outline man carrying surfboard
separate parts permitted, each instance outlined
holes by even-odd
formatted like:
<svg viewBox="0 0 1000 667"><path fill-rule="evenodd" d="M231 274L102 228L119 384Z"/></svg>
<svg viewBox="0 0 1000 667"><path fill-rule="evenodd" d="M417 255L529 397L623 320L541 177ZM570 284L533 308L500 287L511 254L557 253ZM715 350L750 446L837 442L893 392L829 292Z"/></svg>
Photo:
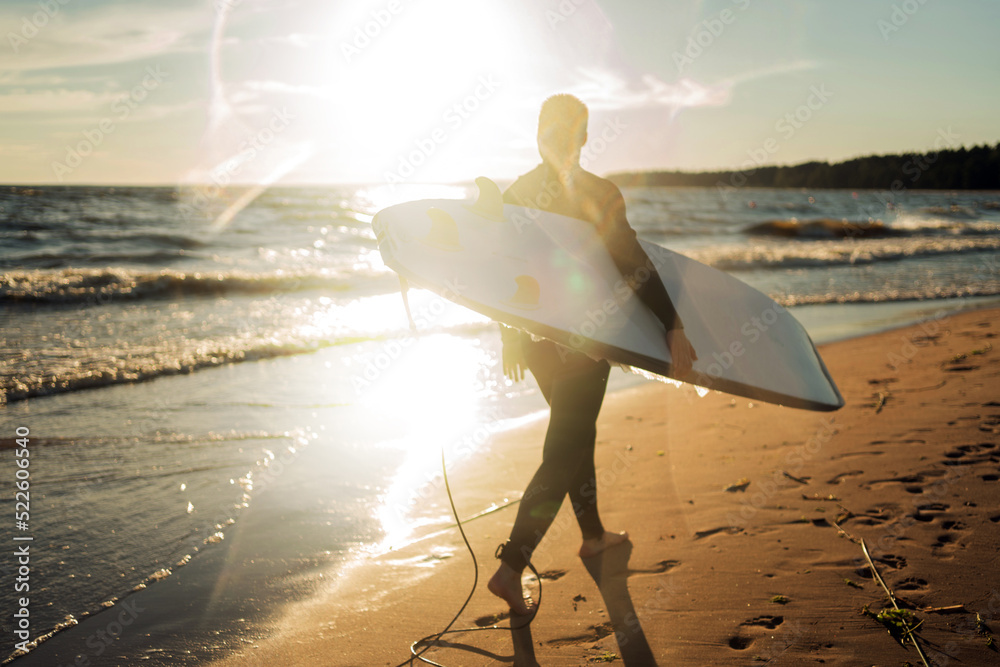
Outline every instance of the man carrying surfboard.
<svg viewBox="0 0 1000 667"><path fill-rule="evenodd" d="M578 554L585 559L628 540L628 533L606 531L598 514L594 460L597 421L611 365L547 340L533 339L529 334L502 326L504 374L516 381L523 379L524 369L530 370L550 407L550 419L543 448L543 460L522 497L509 540L497 550L501 565L488 583L488 590L507 602L513 613L524 615L531 611L521 586L521 576L533 552L554 519L564 498L569 495L584 540ZM627 221L624 198L616 185L583 169L578 162L587 138L588 107L572 95L561 94L548 98L541 107L537 138L542 164L517 179L504 193L505 203L557 213L592 223L623 277L664 326L675 378L687 375L697 355L685 335L682 324L656 270Z"/></svg>

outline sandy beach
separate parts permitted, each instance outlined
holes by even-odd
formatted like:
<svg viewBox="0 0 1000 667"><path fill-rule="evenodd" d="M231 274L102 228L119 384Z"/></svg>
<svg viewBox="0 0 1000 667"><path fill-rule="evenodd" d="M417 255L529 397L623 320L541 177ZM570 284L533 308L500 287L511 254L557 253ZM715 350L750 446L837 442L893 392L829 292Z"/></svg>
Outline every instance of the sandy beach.
<svg viewBox="0 0 1000 667"><path fill-rule="evenodd" d="M606 526L631 531L632 546L606 555L602 563L584 563L577 555L579 532L565 507L534 556L543 586L541 608L528 630L452 633L425 655L450 665L532 664L576 665L598 662L653 664L635 649L645 642L659 665L777 664L892 665L921 663L913 645L901 646L872 615L890 604L868 568L859 542L863 538L880 573L902 607L921 621L919 640L931 664L993 664L1000 611L998 511L1000 469L997 330L1000 310L979 310L821 347L821 351L848 404L835 414L802 411L653 383L607 396L598 430L598 474ZM409 643L444 628L473 585L473 565L456 529L357 564L313 600L291 605L272 633L217 665L394 665L407 659ZM500 495L515 496L536 467L545 421L497 436L489 457L451 473L459 513L466 517ZM504 605L484 589L494 568L493 549L506 537L514 511L504 509L467 524L466 530L480 565L479 587L455 628L486 626L505 616Z"/></svg>
<svg viewBox="0 0 1000 667"><path fill-rule="evenodd" d="M317 666L401 667L420 659L435 665L1000 665L1000 398L995 334L1000 326L1000 144L995 115L1000 4L991 2L796 3L792 12L748 0L657 2L431 2L19 0L3 3L7 52L0 90L0 304L0 502L8 551L0 567L0 664L32 667ZM661 346L659 323L672 329L679 315L700 356L688 377L744 398L611 369L596 436L602 524L632 539L583 559L576 517L563 505L522 582L540 606L529 620L514 618L487 587L518 511L537 507L522 495L540 461L550 412L535 378L511 383L498 322L661 374L687 368L681 335ZM783 308L811 338L781 336Z"/></svg>

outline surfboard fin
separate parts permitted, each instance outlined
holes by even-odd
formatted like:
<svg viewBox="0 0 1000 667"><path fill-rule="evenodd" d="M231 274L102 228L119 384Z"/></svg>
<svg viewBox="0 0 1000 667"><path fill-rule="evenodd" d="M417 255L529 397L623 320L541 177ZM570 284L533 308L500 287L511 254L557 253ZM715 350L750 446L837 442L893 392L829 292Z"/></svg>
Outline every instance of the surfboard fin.
<svg viewBox="0 0 1000 667"><path fill-rule="evenodd" d="M539 308L540 290L540 286L538 282L534 277L527 275L520 275L515 278L517 286L517 292L510 298L504 302L519 309L532 310Z"/></svg>
<svg viewBox="0 0 1000 667"><path fill-rule="evenodd" d="M479 194L475 203L470 206L466 206L467 209L481 216L494 221L501 222L504 220L504 212L502 195L497 185L491 179L484 177L478 177L475 181L479 190Z"/></svg>
<svg viewBox="0 0 1000 667"><path fill-rule="evenodd" d="M455 252L463 249L459 242L458 227L453 217L445 211L435 207L431 207L426 212L432 223L431 229L421 241L428 245L449 252Z"/></svg>

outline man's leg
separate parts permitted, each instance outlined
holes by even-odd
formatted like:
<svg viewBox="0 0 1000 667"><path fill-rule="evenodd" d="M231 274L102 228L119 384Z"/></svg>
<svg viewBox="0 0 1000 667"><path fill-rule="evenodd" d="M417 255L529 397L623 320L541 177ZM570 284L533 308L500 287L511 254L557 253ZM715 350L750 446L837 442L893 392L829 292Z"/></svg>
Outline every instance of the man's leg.
<svg viewBox="0 0 1000 667"><path fill-rule="evenodd" d="M597 512L593 461L596 435L596 420L602 403L610 368L606 362L596 362L583 372L554 375L548 397L552 409L543 450L543 460L522 498L508 544L505 548L502 560L516 571L521 571L554 519L565 496L570 493L585 538L597 538L605 533Z"/></svg>
<svg viewBox="0 0 1000 667"><path fill-rule="evenodd" d="M597 496L596 473L593 454L588 459L582 462L571 484L568 493L584 540L601 538L605 530L599 516L597 504Z"/></svg>

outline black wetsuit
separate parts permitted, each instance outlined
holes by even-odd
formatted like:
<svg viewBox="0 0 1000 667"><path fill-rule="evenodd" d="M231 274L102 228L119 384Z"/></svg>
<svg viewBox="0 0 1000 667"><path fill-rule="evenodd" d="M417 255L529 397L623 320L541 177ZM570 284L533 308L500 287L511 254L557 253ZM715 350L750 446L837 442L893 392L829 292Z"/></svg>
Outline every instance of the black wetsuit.
<svg viewBox="0 0 1000 667"><path fill-rule="evenodd" d="M564 498L569 495L584 539L599 538L604 532L597 506L594 454L596 438L596 422L602 403L610 369L607 361L599 361L547 340L533 340L527 333L501 327L505 345L520 342L526 363L550 407L550 418L543 449L543 461L523 495L509 541L502 551L502 560L516 570L521 571L554 519ZM618 188L611 182L578 168L573 171L570 179L561 180L554 169L544 163L518 179L504 193L504 202L565 215L593 224L619 270L641 299L669 330L682 326L672 303L645 251L641 247L625 216L625 202Z"/></svg>

